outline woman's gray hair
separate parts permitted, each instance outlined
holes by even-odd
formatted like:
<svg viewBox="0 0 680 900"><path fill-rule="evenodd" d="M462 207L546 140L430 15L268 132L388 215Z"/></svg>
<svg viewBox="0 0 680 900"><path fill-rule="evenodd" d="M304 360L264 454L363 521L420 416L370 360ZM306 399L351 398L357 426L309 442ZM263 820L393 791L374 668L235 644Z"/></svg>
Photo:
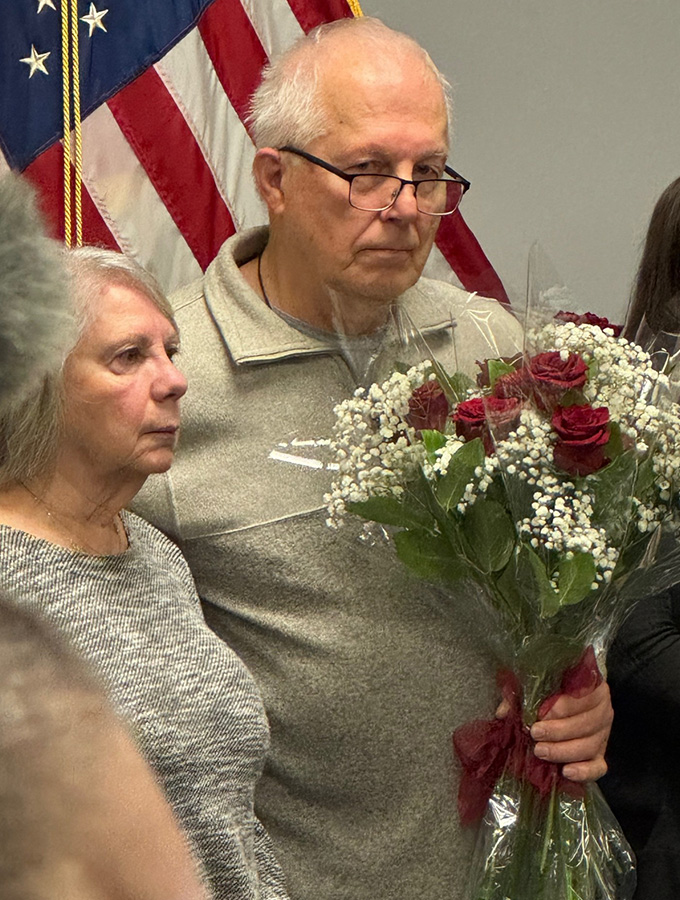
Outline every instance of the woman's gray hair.
<svg viewBox="0 0 680 900"><path fill-rule="evenodd" d="M115 285L137 290L149 298L166 318L174 322L172 307L155 278L131 258L120 253L97 247L82 247L65 251L65 263L70 282L74 314L78 328L78 337L80 337L96 312L96 305L92 302L107 286Z"/></svg>
<svg viewBox="0 0 680 900"><path fill-rule="evenodd" d="M419 55L441 87L446 105L449 130L452 122L452 92L450 84L437 68L428 53L411 36L392 30L375 17L342 18L317 27L301 38L273 62L263 70L262 80L251 99L249 120L256 148L292 145L303 148L313 140L326 132L328 125L327 114L318 97L318 68L323 59L322 53L315 48L337 35L353 30L358 38L373 44L377 50L383 51L387 48L394 59L406 53Z"/></svg>
<svg viewBox="0 0 680 900"><path fill-rule="evenodd" d="M55 362L35 389L19 400L0 410L0 486L14 482L25 482L48 474L54 464L62 427L63 407L63 377L64 363L79 341L96 313L96 302L106 287L113 285L134 289L145 295L174 326L172 307L155 279L132 259L120 253L96 247L83 247L63 251L63 261L69 283L74 340L59 360Z"/></svg>

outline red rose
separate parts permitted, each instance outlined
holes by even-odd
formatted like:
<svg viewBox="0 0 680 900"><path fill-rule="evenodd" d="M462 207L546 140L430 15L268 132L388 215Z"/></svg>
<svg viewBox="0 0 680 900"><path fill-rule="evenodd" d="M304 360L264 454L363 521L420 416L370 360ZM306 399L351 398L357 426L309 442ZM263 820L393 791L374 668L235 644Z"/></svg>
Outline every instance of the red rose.
<svg viewBox="0 0 680 900"><path fill-rule="evenodd" d="M529 361L528 368L537 402L539 405L549 408L555 406L566 392L570 390L578 390L583 387L587 379L587 367L583 359L577 353L569 353L567 357L563 359L560 351L548 351L532 357Z"/></svg>
<svg viewBox="0 0 680 900"><path fill-rule="evenodd" d="M480 437L484 444L485 453L489 455L493 450L494 439L499 440L507 437L518 423L522 405L520 398L505 398L489 397L487 398L477 398L459 403L451 417L455 423L456 434L467 441Z"/></svg>
<svg viewBox="0 0 680 900"><path fill-rule="evenodd" d="M610 438L609 412L606 407L593 408L589 405L565 407L557 406L552 417L552 424L558 436L558 440L554 448L554 460L556 465L571 475L580 476L588 475L600 469L609 461L605 456L605 446Z"/></svg>
<svg viewBox="0 0 680 900"><path fill-rule="evenodd" d="M501 376L496 381L492 392L494 397L503 398L525 398L531 395L532 380L529 370L522 366L514 371Z"/></svg>
<svg viewBox="0 0 680 900"><path fill-rule="evenodd" d="M405 418L407 423L417 430L431 429L444 432L449 411L449 403L439 383L435 380L430 380L414 390L409 400L409 411Z"/></svg>
<svg viewBox="0 0 680 900"><path fill-rule="evenodd" d="M590 312L583 314L565 311L560 311L555 315L555 319L564 322L572 322L577 325L586 324L597 326L603 330L607 328L611 329L616 337L620 335L623 327L619 325L613 325L606 317L602 317Z"/></svg>

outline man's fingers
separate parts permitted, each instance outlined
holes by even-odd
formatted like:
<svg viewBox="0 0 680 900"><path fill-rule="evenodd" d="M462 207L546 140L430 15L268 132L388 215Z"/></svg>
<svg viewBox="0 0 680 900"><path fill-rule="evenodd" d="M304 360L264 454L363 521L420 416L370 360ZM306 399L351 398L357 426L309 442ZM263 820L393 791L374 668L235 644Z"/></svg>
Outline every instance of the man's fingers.
<svg viewBox="0 0 680 900"><path fill-rule="evenodd" d="M587 695L579 698L561 695L545 718L536 722L530 732L536 743L534 750L536 756L549 762L565 765L561 773L568 779L579 782L596 780L606 773L607 767L604 756L613 719L613 713L608 685L604 682Z"/></svg>
<svg viewBox="0 0 680 900"><path fill-rule="evenodd" d="M567 764L592 761L603 759L607 741L607 735L599 731L598 733L589 737L582 737L573 740L558 742L539 742L534 745L534 752L536 756L550 762Z"/></svg>
<svg viewBox="0 0 680 900"><path fill-rule="evenodd" d="M582 698L576 698L565 696L560 697L547 717L539 720L532 726L531 732L532 738L536 741L560 742L583 738L598 734L606 741L613 721L613 712L608 684L603 683L587 696Z"/></svg>
<svg viewBox="0 0 680 900"><path fill-rule="evenodd" d="M597 735L606 742L610 731L613 720L607 709L599 709L562 719L548 720L541 720L533 725L531 729L531 736L537 742L563 743L583 738L588 738Z"/></svg>
<svg viewBox="0 0 680 900"><path fill-rule="evenodd" d="M540 719L546 721L562 718L566 718L593 709L602 704L607 706L611 711L610 694L607 682L603 682L594 689L581 697L575 697L565 694L560 695L546 715Z"/></svg>
<svg viewBox="0 0 680 900"><path fill-rule="evenodd" d="M588 782L595 781L605 775L608 767L604 757L599 757L598 759L566 765L562 771L563 776L569 780L576 782Z"/></svg>

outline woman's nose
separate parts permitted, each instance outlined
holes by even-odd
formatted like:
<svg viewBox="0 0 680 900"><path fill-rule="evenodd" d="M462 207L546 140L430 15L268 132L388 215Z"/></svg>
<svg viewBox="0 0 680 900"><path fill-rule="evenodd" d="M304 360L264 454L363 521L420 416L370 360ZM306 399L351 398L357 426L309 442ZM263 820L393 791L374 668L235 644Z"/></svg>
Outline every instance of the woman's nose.
<svg viewBox="0 0 680 900"><path fill-rule="evenodd" d="M157 379L156 384L158 393L162 398L171 397L179 399L186 393L187 387L187 380L183 373L179 370L168 356L162 363L162 370Z"/></svg>

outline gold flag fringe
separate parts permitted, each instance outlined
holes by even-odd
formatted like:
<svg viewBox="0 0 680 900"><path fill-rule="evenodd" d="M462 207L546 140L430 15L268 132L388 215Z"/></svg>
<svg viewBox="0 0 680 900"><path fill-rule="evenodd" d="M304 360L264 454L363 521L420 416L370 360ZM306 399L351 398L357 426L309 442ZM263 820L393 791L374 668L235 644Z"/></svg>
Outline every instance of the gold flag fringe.
<svg viewBox="0 0 680 900"><path fill-rule="evenodd" d="M80 97L78 17L77 0L61 0L62 90L63 107L64 193L64 239L67 247L82 245L82 139ZM74 178L71 177L71 161L74 165ZM71 137L71 121L73 121L73 147Z"/></svg>

